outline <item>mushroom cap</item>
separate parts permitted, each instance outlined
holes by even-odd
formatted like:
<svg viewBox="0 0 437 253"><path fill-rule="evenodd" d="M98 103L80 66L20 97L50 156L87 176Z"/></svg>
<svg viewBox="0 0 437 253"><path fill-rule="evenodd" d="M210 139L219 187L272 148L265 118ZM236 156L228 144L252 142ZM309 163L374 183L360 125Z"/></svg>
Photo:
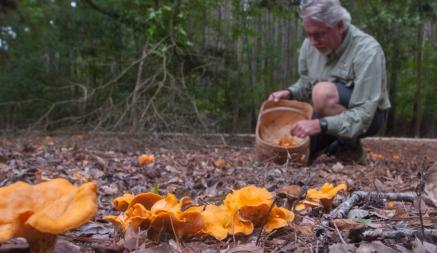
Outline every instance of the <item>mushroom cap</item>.
<svg viewBox="0 0 437 253"><path fill-rule="evenodd" d="M30 185L22 182L18 182L2 188L0 188L0 241L5 241L17 236L29 237L28 231L33 230L44 233L55 234L60 234L72 229L78 227L86 222L94 216L97 210L96 191L96 183L86 183L79 187L74 186L66 180L59 178L35 185Z"/></svg>
<svg viewBox="0 0 437 253"><path fill-rule="evenodd" d="M297 185L288 185L290 186L285 186L279 189L278 194L277 192L278 197L290 199L297 200L302 198L305 192L301 186Z"/></svg>
<svg viewBox="0 0 437 253"><path fill-rule="evenodd" d="M338 185L334 187L333 184L327 183L326 183L321 187L320 191L319 191L315 189L309 189L307 192L307 198L311 200L321 200L326 199L331 200L335 197L339 190L340 191L346 191L347 189L347 185L343 183Z"/></svg>
<svg viewBox="0 0 437 253"><path fill-rule="evenodd" d="M141 193L137 195L136 194L130 202L127 208L128 209L132 206L138 203L142 205L147 209L150 210L153 205L158 201L162 199L163 199L163 197L157 194L149 192L145 193Z"/></svg>
<svg viewBox="0 0 437 253"><path fill-rule="evenodd" d="M144 165L153 164L155 161L155 156L151 154L143 154L139 156L138 156L137 160L140 165Z"/></svg>
<svg viewBox="0 0 437 253"><path fill-rule="evenodd" d="M284 208L278 207L273 207L270 213L267 221L264 227L267 233L269 233L273 230L278 228L283 227L288 225L288 222L292 222L294 219L294 213Z"/></svg>
<svg viewBox="0 0 437 253"><path fill-rule="evenodd" d="M212 236L218 240L223 240L228 236L227 225L229 220L228 216L231 215L228 213L223 205L219 206L213 205L207 205L202 213L202 218L205 225L203 229L204 233Z"/></svg>
<svg viewBox="0 0 437 253"><path fill-rule="evenodd" d="M122 196L118 197L114 199L112 203L113 203L114 208L119 211L125 211L134 198L134 195L127 193L126 193Z"/></svg>
<svg viewBox="0 0 437 253"><path fill-rule="evenodd" d="M234 190L233 193L227 195L224 201L224 204L228 211L232 212L232 213L236 211L244 206L251 206L256 207L265 205L270 206L273 202L273 198L270 192L269 192L264 188L259 188L253 185L249 185L238 190Z"/></svg>
<svg viewBox="0 0 437 253"><path fill-rule="evenodd" d="M344 183L338 184L338 185L334 187L333 184L327 183L325 183L321 188L319 192L317 189L309 189L307 192L307 200L314 203L321 203L325 209L331 209L332 207L332 202L335 197L339 191L346 191L348 186Z"/></svg>

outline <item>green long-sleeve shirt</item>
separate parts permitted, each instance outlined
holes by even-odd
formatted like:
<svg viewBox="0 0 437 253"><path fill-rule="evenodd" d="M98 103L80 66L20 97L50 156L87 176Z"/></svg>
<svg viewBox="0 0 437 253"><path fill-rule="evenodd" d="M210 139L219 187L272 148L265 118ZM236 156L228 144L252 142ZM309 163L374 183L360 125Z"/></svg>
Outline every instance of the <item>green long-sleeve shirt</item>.
<svg viewBox="0 0 437 253"><path fill-rule="evenodd" d="M299 63L299 69L300 79L293 85L289 87L294 99L305 101L311 101L312 86L321 81L339 81L343 83L347 86L353 85L353 90L347 110L338 115L325 117L328 123L327 133L336 136L354 138L366 132L372 121L375 113L377 109L386 110L390 108L390 103L387 90L386 81L386 72L384 52L379 44L374 38L360 30L353 25L349 25L342 43L338 49L328 55L323 55L315 48L311 44L308 39L305 39L300 50Z"/></svg>

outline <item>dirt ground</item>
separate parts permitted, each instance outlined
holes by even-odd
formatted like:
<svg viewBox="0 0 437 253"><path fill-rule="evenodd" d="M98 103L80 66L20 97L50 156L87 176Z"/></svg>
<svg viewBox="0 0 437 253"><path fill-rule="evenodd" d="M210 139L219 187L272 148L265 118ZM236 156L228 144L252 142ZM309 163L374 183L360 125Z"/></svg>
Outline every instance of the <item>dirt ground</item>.
<svg viewBox="0 0 437 253"><path fill-rule="evenodd" d="M296 213L294 224L267 234L257 230L250 236L236 236L220 241L210 238L192 238L177 240L171 235L162 236L157 242L142 237L137 239L133 247L123 236L115 232L112 225L102 219L107 214L120 214L111 205L112 200L126 192L135 193L148 192L157 187L160 194L175 193L177 197L188 196L197 204L219 203L229 191L252 184L266 188L274 194L283 186L298 185L304 188L319 188L326 182L335 184L345 182L348 186L347 192L337 196L333 206L341 204L355 191L378 192L416 192L418 184L422 182L419 176L437 160L437 140L375 138L362 140L368 158L366 165L342 164L334 158L323 155L309 167L281 166L273 164L260 164L254 161L253 136L218 136L198 138L182 135L156 136L144 136L124 134L116 135L108 133L96 134L78 134L65 135L19 135L5 134L0 137L0 188L19 180L31 183L38 183L53 178L62 177L77 185L94 180L98 183L99 208L97 216L90 222L80 228L59 237L56 252L164 252L356 252L416 252L421 247L430 252L437 252L437 247L432 242L437 238L437 234L427 240L430 244L408 236L366 239L354 237L366 230L396 230L411 229L418 232L422 228L435 231L437 227L437 209L422 203L419 210L417 202L396 202L390 210L379 201L367 200L353 209L368 213L355 219L353 225L339 228L324 226L322 222L328 211L317 209L308 210L303 213ZM15 239L0 246L0 252L28 252L28 247L24 240ZM153 166L140 166L136 160L139 154L153 154L157 158ZM224 159L224 166L214 166L213 161ZM372 251L358 251L364 248ZM279 200L278 205L285 204Z"/></svg>

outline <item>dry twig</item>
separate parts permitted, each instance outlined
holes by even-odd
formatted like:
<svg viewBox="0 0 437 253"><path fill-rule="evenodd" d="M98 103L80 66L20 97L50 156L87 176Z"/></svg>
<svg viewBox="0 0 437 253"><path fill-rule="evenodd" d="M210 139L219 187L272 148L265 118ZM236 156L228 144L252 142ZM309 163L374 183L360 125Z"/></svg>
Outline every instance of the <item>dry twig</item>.
<svg viewBox="0 0 437 253"><path fill-rule="evenodd" d="M328 221L329 220L338 218L340 219L346 217L349 211L355 206L359 203L366 198L371 198L373 197L393 201L402 201L413 202L418 198L417 193L412 192L394 193L367 192L361 191L357 191L352 194L350 198L345 201L340 205L329 213L326 217ZM429 205L434 206L433 202L427 197L423 196L425 203ZM328 224L323 224L326 225Z"/></svg>
<svg viewBox="0 0 437 253"><path fill-rule="evenodd" d="M362 238L369 241L379 239L398 239L403 237L407 237L412 238L417 237L423 239L422 236L422 232L418 230L412 229L405 229L391 230L375 229L377 230L372 230L364 231L362 235ZM423 232L425 236L430 238L434 240L437 240L437 230L435 229L425 229Z"/></svg>
<svg viewBox="0 0 437 253"><path fill-rule="evenodd" d="M266 214L264 215L263 220L261 224L261 228L256 241L256 246L259 246L260 237L261 237L263 230L263 228L267 221L273 207L276 203L277 201L277 197L275 197Z"/></svg>

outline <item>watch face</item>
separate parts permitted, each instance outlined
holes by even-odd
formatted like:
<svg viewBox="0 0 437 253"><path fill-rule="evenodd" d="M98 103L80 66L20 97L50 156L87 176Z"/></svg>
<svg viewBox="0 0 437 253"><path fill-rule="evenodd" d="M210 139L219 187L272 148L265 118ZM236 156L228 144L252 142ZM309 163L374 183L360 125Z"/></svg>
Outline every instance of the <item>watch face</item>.
<svg viewBox="0 0 437 253"><path fill-rule="evenodd" d="M324 133L327 131L327 123L326 119L320 119L320 122L321 132Z"/></svg>

